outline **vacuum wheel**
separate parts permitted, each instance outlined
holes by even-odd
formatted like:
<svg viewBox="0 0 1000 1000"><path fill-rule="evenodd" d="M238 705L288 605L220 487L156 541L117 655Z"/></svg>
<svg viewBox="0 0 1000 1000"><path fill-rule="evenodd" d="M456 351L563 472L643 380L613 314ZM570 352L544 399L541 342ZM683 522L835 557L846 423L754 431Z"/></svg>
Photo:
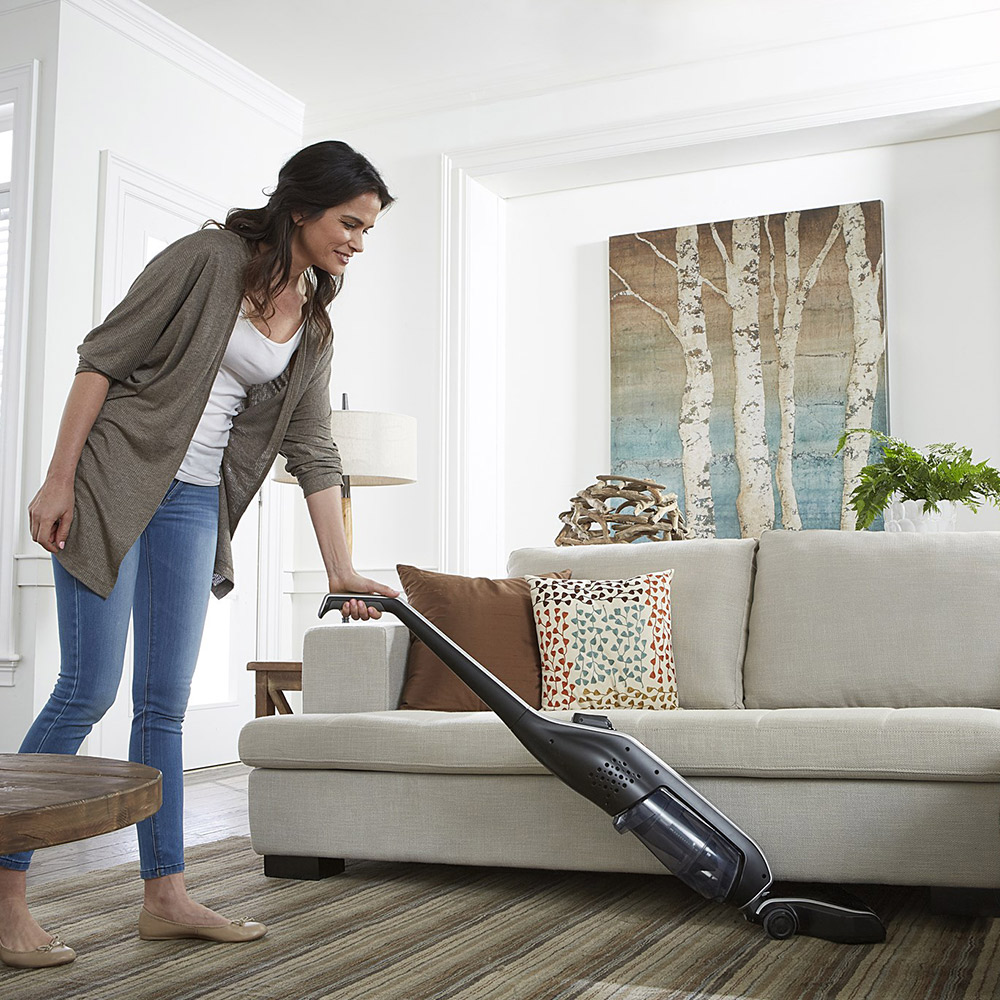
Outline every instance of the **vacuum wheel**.
<svg viewBox="0 0 1000 1000"><path fill-rule="evenodd" d="M771 939L782 940L792 937L798 930L798 921L794 910L786 906L777 906L769 911L763 918L762 925L765 932Z"/></svg>

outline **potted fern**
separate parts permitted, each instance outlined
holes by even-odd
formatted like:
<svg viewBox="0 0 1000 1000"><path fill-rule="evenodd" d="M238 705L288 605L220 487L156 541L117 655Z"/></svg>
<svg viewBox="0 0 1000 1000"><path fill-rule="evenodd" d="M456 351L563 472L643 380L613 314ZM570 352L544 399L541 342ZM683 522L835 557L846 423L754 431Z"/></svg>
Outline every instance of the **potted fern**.
<svg viewBox="0 0 1000 1000"><path fill-rule="evenodd" d="M851 434L868 434L878 441L882 450L882 460L861 469L859 485L853 491L849 504L857 513L856 530L868 529L879 514L889 510L885 525L886 530L946 530L954 525L955 504L963 504L975 513L984 502L1000 506L1000 473L985 462L973 463L971 449L951 443L931 445L921 451L900 440L871 429L847 429L839 441L835 452L840 453ZM921 515L932 520L915 526Z"/></svg>

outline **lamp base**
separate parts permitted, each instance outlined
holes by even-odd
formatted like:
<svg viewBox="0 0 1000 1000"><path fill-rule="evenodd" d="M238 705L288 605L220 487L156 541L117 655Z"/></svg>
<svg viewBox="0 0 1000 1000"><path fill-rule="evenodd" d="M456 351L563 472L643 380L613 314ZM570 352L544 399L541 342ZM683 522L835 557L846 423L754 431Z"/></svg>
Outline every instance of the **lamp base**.
<svg viewBox="0 0 1000 1000"><path fill-rule="evenodd" d="M349 554L353 555L353 532L352 509L352 501L350 496L342 496L342 513L347 546Z"/></svg>

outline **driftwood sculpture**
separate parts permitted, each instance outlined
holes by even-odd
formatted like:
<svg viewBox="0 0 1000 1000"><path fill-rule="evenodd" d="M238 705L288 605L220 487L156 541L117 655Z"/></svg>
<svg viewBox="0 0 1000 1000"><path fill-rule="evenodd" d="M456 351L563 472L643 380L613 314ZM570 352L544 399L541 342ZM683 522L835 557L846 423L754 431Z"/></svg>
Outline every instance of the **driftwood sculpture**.
<svg viewBox="0 0 1000 1000"><path fill-rule="evenodd" d="M651 481L620 476L600 475L596 483L579 492L571 501L572 509L558 515L564 525L554 541L558 545L629 543L641 538L655 541L678 540L686 538L686 530L675 493L664 493L665 486Z"/></svg>

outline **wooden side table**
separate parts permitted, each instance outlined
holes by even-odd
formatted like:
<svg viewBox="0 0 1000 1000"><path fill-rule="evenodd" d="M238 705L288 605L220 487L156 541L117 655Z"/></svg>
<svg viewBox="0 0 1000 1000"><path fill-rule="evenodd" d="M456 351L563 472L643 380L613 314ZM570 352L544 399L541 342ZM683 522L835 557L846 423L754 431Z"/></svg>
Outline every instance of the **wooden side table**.
<svg viewBox="0 0 1000 1000"><path fill-rule="evenodd" d="M256 717L270 716L276 714L293 714L284 694L285 691L302 691L302 663L294 661L252 661L247 664L247 670L256 672Z"/></svg>
<svg viewBox="0 0 1000 1000"><path fill-rule="evenodd" d="M2 754L0 758L0 851L7 852L35 849L87 838L133 824L156 812L161 805L161 775L158 770L138 763L93 757L50 754Z"/></svg>

